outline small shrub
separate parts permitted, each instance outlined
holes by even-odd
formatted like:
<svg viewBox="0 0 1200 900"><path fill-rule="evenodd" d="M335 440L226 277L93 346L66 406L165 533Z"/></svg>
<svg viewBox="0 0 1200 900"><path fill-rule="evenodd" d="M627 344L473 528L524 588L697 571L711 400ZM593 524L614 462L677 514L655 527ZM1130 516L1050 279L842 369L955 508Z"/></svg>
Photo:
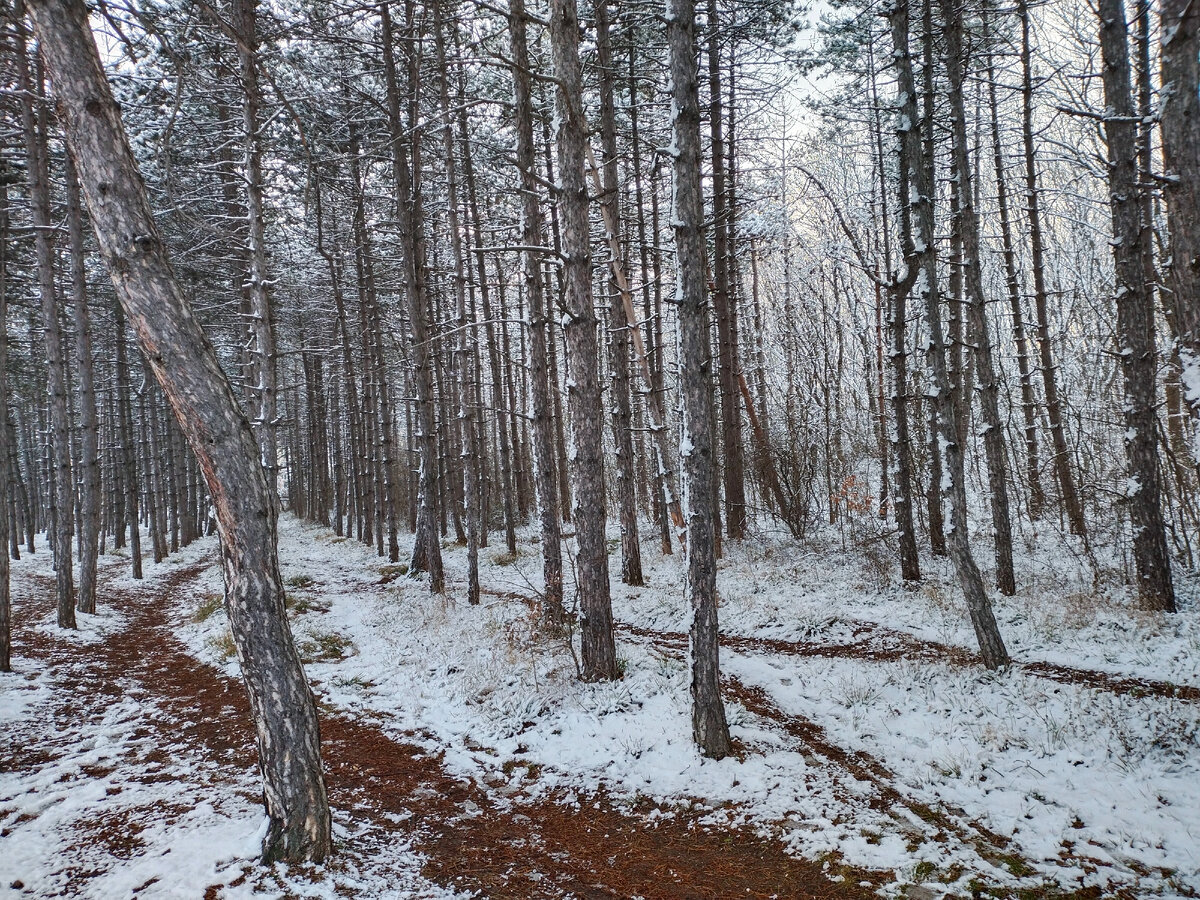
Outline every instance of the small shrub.
<svg viewBox="0 0 1200 900"><path fill-rule="evenodd" d="M407 564L390 564L381 566L379 569L381 575L380 584L388 584L408 574L409 568Z"/></svg>
<svg viewBox="0 0 1200 900"><path fill-rule="evenodd" d="M302 661L306 663L341 661L357 652L357 648L349 638L332 632L321 632L313 631L303 636L297 643L297 648L301 655Z"/></svg>
<svg viewBox="0 0 1200 900"><path fill-rule="evenodd" d="M513 565L516 561L520 559L522 554L519 549L514 553L502 552L493 556L493 563L498 566L505 567Z"/></svg>

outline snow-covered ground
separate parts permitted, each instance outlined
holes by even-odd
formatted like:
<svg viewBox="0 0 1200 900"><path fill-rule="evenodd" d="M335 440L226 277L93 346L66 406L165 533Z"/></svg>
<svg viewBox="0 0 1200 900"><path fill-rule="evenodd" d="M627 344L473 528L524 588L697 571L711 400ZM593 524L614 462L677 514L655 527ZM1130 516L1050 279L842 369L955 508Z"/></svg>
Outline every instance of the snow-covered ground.
<svg viewBox="0 0 1200 900"><path fill-rule="evenodd" d="M767 534L730 547L719 573L722 633L776 643L741 642L722 651L723 670L731 680L727 714L740 752L720 763L701 759L691 744L684 643L661 634L686 632L688 618L678 557L661 557L651 539L642 542L647 587L613 586L623 680L610 684L582 684L567 640L546 634L529 603L541 586L537 535L525 530L515 561L496 545L482 551L484 596L478 608L464 603L464 551L445 545L450 590L439 598L355 542L285 516L281 524L281 557L296 637L323 702L374 720L388 732L442 751L449 771L496 789L496 796L548 796L603 787L620 802L658 801L665 816L701 805L712 821L748 825L780 837L798 855L893 873L890 893L920 882L956 894L970 893L972 882L1010 888L1047 885L1168 896L1200 891L1200 702L1146 692L1116 693L1098 680L1055 681L1020 665L999 674L936 655L875 657L860 651L868 623L942 645L973 651L973 636L947 568L934 568L915 592L888 586L887 562L874 553L804 546ZM1065 552L1023 558L1018 596L997 604L997 617L1016 663L1039 661L1177 685L1200 686L1200 629L1194 583L1181 584L1182 612L1170 617L1138 613L1120 588L1094 587L1090 568ZM28 848L18 870L10 854L0 852L0 897L18 871L53 872L56 849L87 815L88 798L51 799L70 786L52 766L88 765L88 754L137 753L120 716L140 708L153 720L153 697L131 697L63 736L65 758L36 773L0 774L0 824ZM190 788L155 785L163 800L194 810L183 834L149 835L155 853L171 849L174 866L219 875L229 866L248 867L259 822L250 771L234 774L200 798ZM191 600L177 608L178 632L196 656L235 675L214 564L189 585ZM55 692L69 689L70 672L24 666L27 680L0 683L0 714L24 735ZM400 893L375 893L365 880L360 896L434 896L418 876L419 860L399 850ZM124 886L164 867L148 852L120 874ZM13 823L35 802L57 803L58 819L38 813L35 827ZM243 890L268 891L262 878L250 878Z"/></svg>
<svg viewBox="0 0 1200 900"><path fill-rule="evenodd" d="M200 898L208 885L225 885L218 896L232 900L239 898L364 896L449 900L455 896L420 877L421 859L394 835L381 834L362 818L340 810L335 820L335 837L343 844L377 855L368 865L345 853L335 869L315 878L311 870L278 865L264 870L257 862L266 825L257 765L210 760L176 737L180 711L168 711L143 681L122 677L95 694L88 683L114 673L98 671L78 649L124 629L135 615L104 606L94 615L78 614L79 631L63 633L55 625L50 554L43 544L40 552L14 563L13 592L18 614L36 604L34 629L51 640L51 661L18 652L26 642L18 631L12 675L0 675L0 899L69 896L111 900L129 897ZM145 579L138 583L127 574L128 558L113 553L101 558L101 593L105 599L161 590L168 576L203 559L215 560L216 539L204 539L157 565L145 560Z"/></svg>
<svg viewBox="0 0 1200 900"><path fill-rule="evenodd" d="M281 555L294 599L313 606L293 621L298 641L316 648L335 634L349 640L346 659L307 665L327 702L376 715L390 730L424 732L459 774L513 779L526 792L603 786L618 796L711 805L713 818L751 822L785 838L795 852L893 872L898 884L944 879L962 890L972 878L1002 886L1053 881L1071 887L1127 885L1148 893L1200 887L1200 703L1064 683L1015 669L999 674L947 662L845 658L748 650L723 650L723 670L747 686L761 688L783 713L816 722L836 747L869 755L908 804L870 803L882 788L731 701L731 730L746 749L739 759L704 761L691 746L687 670L678 644L620 632L617 645L625 677L615 684L581 684L566 642L543 635L535 612L515 595L535 596L541 587L539 550L533 532L524 532L515 562L496 546L482 551L484 602L474 609L462 602L464 553L449 543L445 548L451 587L447 597L434 597L362 546L319 528L285 519ZM855 623L874 622L940 643L973 649L972 633L947 570L930 572L921 591L879 588L873 560L849 552L803 550L780 538L744 541L721 565L722 627L725 634L852 645ZM1200 685L1200 625L1193 600L1174 618L1137 613L1120 593L1083 594L1083 572L1026 562L1021 594L997 606L998 617L1015 660L1041 660L1183 685ZM678 557L663 557L645 540L646 588L613 587L617 622L659 632L685 632L688 618ZM188 641L205 659L219 661L223 625L219 614L187 628ZM979 826L1000 839L983 840Z"/></svg>

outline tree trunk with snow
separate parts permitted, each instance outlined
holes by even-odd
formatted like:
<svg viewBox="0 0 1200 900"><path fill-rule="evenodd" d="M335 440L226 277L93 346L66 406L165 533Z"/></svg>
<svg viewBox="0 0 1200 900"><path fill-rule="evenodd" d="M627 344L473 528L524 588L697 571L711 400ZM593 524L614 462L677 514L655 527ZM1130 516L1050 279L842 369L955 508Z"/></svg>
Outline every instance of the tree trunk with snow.
<svg viewBox="0 0 1200 900"><path fill-rule="evenodd" d="M1008 655L1000 635L980 573L972 555L966 531L967 507L965 488L962 478L962 448L958 441L956 407L946 362L946 347L938 303L937 286L932 263L935 241L932 201L934 188L931 167L926 164L919 129L910 51L908 4L902 0L890 6L888 17L892 35L900 109L900 171L908 180L915 242L906 252L906 265L917 274L915 291L921 302L928 339L926 355L931 402L942 460L941 493L949 500L950 518L947 536L948 551L964 594L985 666L995 668L1008 664Z"/></svg>
<svg viewBox="0 0 1200 900"><path fill-rule="evenodd" d="M331 848L330 817L321 767L316 706L289 631L278 561L275 502L260 461L258 444L215 355L174 275L88 25L86 6L79 0L32 0L31 6L40 43L65 120L65 129L96 234L119 299L133 322L149 366L162 387L200 465L212 497L220 537L226 608L257 728L259 758L270 825L263 842L263 860L321 861Z"/></svg>
<svg viewBox="0 0 1200 900"><path fill-rule="evenodd" d="M1072 471L1050 333L1048 291L1045 280L1045 245L1041 221L1041 206L1033 122L1033 69L1029 14L1027 0L1017 0L1017 13L1021 23L1022 105L1022 142L1024 159L1027 211L1029 221L1030 263L1033 278L1037 350L1053 450L1052 462L1070 532L1086 539L1087 529L1075 477Z"/></svg>
<svg viewBox="0 0 1200 900"><path fill-rule="evenodd" d="M692 611L690 639L693 736L703 755L720 760L731 752L731 743L719 686L719 656L713 499L712 383L705 279L698 88L695 41L695 0L670 0L667 16L667 35L673 103L674 205L672 218L675 235L678 286L676 296L679 330L678 354L682 417L681 453L683 470L684 512L687 523L687 589Z"/></svg>
<svg viewBox="0 0 1200 900"><path fill-rule="evenodd" d="M530 359L535 477L542 552L546 612L551 621L562 622L565 617L563 602L563 572L551 395L547 357L548 320L542 264L542 247L545 240L536 168L534 141L534 114L528 43L528 18L523 0L510 0L509 30L512 55L517 139L516 160L522 187L522 235L525 291L530 329Z"/></svg>
<svg viewBox="0 0 1200 900"><path fill-rule="evenodd" d="M972 348L971 355L977 377L983 424L983 438L988 474L988 490L993 530L997 589L1009 597L1016 592L1013 558L1012 527L1008 496L1008 480L1004 425L999 411L999 379L996 372L983 286L978 213L974 193L974 177L969 150L965 106L963 92L966 76L962 11L956 0L942 0L951 121L954 180L958 187L963 253L963 276L966 298L967 332ZM964 392L961 411L964 416L971 400Z"/></svg>
<svg viewBox="0 0 1200 900"><path fill-rule="evenodd" d="M24 23L18 6L16 51L20 86L22 91L21 108L36 256L36 277L44 334L47 367L50 426L49 438L53 477L49 495L56 583L57 619L59 627L76 628L72 546L74 527L74 487L71 456L71 429L67 399L68 381L56 290L49 176L48 115L39 64L36 78L31 75Z"/></svg>
<svg viewBox="0 0 1200 900"><path fill-rule="evenodd" d="M1165 177L1164 187L1170 243L1169 288L1181 361L1183 391L1193 413L1192 460L1200 466L1200 6L1193 0L1162 0L1160 15L1162 101L1161 121Z"/></svg>
<svg viewBox="0 0 1200 900"><path fill-rule="evenodd" d="M12 175L7 161L0 161L0 672L11 672L10 540L15 529L10 524L10 480L11 476L8 419L7 348L7 298L9 243L9 208L8 185Z"/></svg>
<svg viewBox="0 0 1200 900"><path fill-rule="evenodd" d="M557 116L558 198L564 283L563 318L570 371L567 383L572 448L569 454L572 476L577 550L576 565L580 603L583 677L587 680L610 680L619 677L614 646L606 534L607 507L605 495L603 453L603 424L596 317L592 299L592 260L585 169L587 126L582 107L583 89L578 47L579 26L576 0L551 0L550 38L557 85Z"/></svg>
<svg viewBox="0 0 1200 900"><path fill-rule="evenodd" d="M1125 442L1129 465L1127 492L1132 528L1138 595L1145 609L1175 611L1175 603L1169 557L1160 500L1156 405L1156 359L1153 300L1146 276L1151 224L1143 218L1137 156L1137 126L1132 96L1127 24L1123 0L1100 0L1098 5L1106 112L1104 130L1108 152L1109 190L1112 224L1118 345L1124 388Z"/></svg>
<svg viewBox="0 0 1200 900"><path fill-rule="evenodd" d="M389 131L392 156L397 224L402 248L404 278L411 339L413 378L416 389L416 406L420 468L417 526L410 566L410 575L428 571L431 593L444 593L444 574L435 508L438 484L437 439L434 409L433 379L429 324L427 319L426 268L423 217L419 178L410 165L414 140L401 118L399 77L395 61L394 36L389 6L385 1L379 8L383 32L383 49ZM416 61L411 47L407 53L407 91L415 90L417 82ZM410 117L409 128L416 124Z"/></svg>

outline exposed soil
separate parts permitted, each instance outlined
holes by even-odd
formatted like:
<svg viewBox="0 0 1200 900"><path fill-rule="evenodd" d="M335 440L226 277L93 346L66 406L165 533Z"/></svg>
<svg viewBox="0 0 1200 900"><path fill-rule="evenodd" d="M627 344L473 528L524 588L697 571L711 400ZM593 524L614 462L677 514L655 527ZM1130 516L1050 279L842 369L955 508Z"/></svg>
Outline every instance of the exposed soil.
<svg viewBox="0 0 1200 900"><path fill-rule="evenodd" d="M321 728L330 799L340 819L368 817L378 831L395 833L427 857L424 875L437 883L493 898L667 898L784 897L789 898L866 897L884 876L840 867L841 883L830 882L820 864L790 857L779 842L758 836L748 829L704 824L703 813L672 809L669 816L651 816L654 807L624 810L601 794L531 798L451 776L438 758L417 744L417 734L395 740L378 727L323 708ZM234 769L254 764L253 730L242 685L194 659L171 633L171 611L182 606L187 586L206 567L204 562L173 572L161 588L122 594L120 604L132 614L131 625L103 642L81 646L62 641L38 629L20 628L22 651L56 665L71 657L78 691L62 700L52 714L60 723L99 713L132 683L175 721L168 739L202 759ZM121 858L138 853L140 824L126 815L96 819L89 833L78 837ZM37 767L56 754L52 745L5 753L0 768ZM66 896L78 892L96 872L84 868L70 873ZM152 753L134 778L153 780L157 767ZM146 808L145 815L171 820L181 809ZM20 598L21 619L27 626L32 598ZM340 853L364 853L363 846L342 846ZM219 897L219 885L211 885L204 896ZM117 600L102 588L101 603Z"/></svg>

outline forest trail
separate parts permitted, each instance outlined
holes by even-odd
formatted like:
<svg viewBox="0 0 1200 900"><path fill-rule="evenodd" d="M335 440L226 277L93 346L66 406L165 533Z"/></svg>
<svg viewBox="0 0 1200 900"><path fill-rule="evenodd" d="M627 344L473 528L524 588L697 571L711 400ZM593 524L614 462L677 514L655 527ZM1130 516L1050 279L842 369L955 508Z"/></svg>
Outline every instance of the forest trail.
<svg viewBox="0 0 1200 900"><path fill-rule="evenodd" d="M869 896L881 876L844 869L841 883L830 882L820 864L790 857L778 842L756 836L751 829L701 824L704 812L646 804L636 809L620 809L601 794L553 795L534 798L453 777L425 747L388 736L378 724L355 720L322 704L322 746L335 822L359 838L342 842L331 868L370 869L372 846L391 840L408 841L425 859L422 876L448 889L494 898L613 897L778 897L801 898ZM179 568L157 584L116 594L111 584L101 583L101 604L121 603L129 624L100 641L82 645L32 625L34 598L18 596L19 627L25 652L48 665L56 679L53 709L43 710L35 733L0 749L0 771L35 770L67 752L71 727L83 719L98 719L124 696L147 697L146 714L125 724L140 748L115 765L78 772L79 780L102 777L118 784L146 784L180 775L170 769L168 755L188 754L202 762L203 778L233 781L241 770L242 783L226 786L247 794L245 772L254 765L253 732L242 685L194 659L172 632L172 618L187 607L188 588L211 563L208 559ZM150 821L167 823L188 812L182 806L158 803L93 818L87 828L76 833L57 878L63 896L91 895L88 884L103 873L103 858L127 859L140 853L140 834ZM205 898L219 898L225 885L213 883L202 892ZM245 870L229 886L246 881ZM313 881L328 876L311 871Z"/></svg>

